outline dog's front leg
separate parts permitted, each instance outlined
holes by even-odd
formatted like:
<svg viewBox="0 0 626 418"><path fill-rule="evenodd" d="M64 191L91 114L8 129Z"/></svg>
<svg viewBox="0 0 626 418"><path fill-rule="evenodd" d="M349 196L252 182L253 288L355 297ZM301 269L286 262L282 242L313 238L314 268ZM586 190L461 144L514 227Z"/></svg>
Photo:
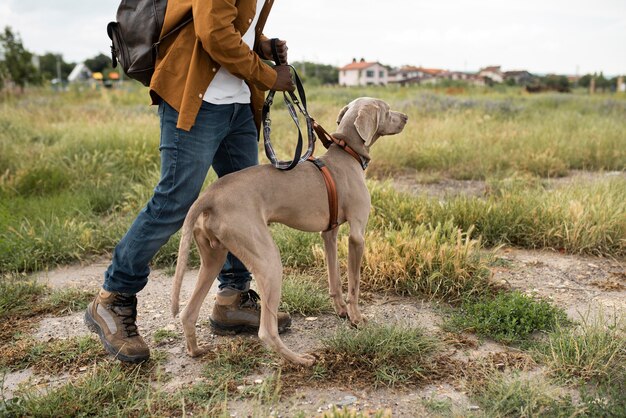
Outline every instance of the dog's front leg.
<svg viewBox="0 0 626 418"><path fill-rule="evenodd" d="M360 269L365 247L364 240L365 224L350 223L350 228L348 262L348 290L347 307L350 320L353 325L357 326L365 322L358 307L359 293Z"/></svg>
<svg viewBox="0 0 626 418"><path fill-rule="evenodd" d="M324 243L328 273L329 293L333 303L335 311L339 317L344 318L348 317L348 313L346 304L343 299L339 268L337 257L337 237L339 228L337 227L332 230L323 232L321 233Z"/></svg>

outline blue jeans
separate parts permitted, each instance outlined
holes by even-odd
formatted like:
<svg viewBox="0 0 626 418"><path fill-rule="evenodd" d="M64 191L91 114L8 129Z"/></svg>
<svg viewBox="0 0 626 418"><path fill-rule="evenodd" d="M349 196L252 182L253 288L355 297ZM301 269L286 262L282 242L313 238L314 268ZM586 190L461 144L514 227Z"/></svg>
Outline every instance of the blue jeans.
<svg viewBox="0 0 626 418"><path fill-rule="evenodd" d="M108 291L134 294L143 289L147 283L150 271L149 263L157 252L182 225L189 209L198 196L211 164L219 177L258 164L257 132L250 105L246 104L215 105L203 102L194 126L189 132L176 128L178 112L164 101L159 106L161 134L160 144L161 162L161 177L153 196L137 217L114 251L112 261L105 274L104 289ZM221 288L229 287L234 289L245 290L251 278L247 268L229 252L227 260L218 278Z"/></svg>

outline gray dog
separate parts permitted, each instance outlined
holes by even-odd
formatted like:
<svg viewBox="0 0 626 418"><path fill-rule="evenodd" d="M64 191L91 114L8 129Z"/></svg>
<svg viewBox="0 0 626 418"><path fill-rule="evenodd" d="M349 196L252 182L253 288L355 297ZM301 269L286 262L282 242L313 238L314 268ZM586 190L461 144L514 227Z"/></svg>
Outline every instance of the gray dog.
<svg viewBox="0 0 626 418"><path fill-rule="evenodd" d="M261 316L258 338L290 362L311 366L316 359L311 355L295 353L285 346L278 334L277 315L281 295L282 267L279 251L271 236L268 225L277 222L307 232L322 232L328 269L329 289L336 313L341 317L348 317L354 326L362 323L363 319L358 307L360 267L364 249L364 234L370 211L370 197L365 181L364 171L355 158L336 145L332 145L320 159L329 168L336 184L338 199L338 224L348 222L350 226L348 266L348 296L346 304L343 298L337 259L337 228L327 231L329 223L329 211L327 191L323 177L313 164L302 163L290 171L280 171L269 165L255 166L223 177L210 186L191 207L184 223L172 293L172 311L175 317L179 310L179 295L193 234L201 256L201 265L195 289L181 316L188 351L191 356L202 355L207 350L198 347L195 328L201 305L226 259L227 251L231 252L243 262L254 276L261 296ZM358 98L343 108L338 117L338 128L334 136L343 139L365 162L370 160L369 149L379 137L401 133L407 121L407 115L392 110L382 99Z"/></svg>

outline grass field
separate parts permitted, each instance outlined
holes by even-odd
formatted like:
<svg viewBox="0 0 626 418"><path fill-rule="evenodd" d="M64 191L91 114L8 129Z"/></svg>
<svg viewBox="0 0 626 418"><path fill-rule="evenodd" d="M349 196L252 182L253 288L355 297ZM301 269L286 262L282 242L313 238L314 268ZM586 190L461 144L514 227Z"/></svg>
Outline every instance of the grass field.
<svg viewBox="0 0 626 418"><path fill-rule="evenodd" d="M623 390L626 386L626 347L622 312L599 323L571 324L561 307L508 289L492 280L493 273L503 262L497 251L503 246L625 261L626 249L626 95L547 94L532 96L515 89L345 88L311 88L308 92L311 114L331 132L338 110L353 99L362 96L380 97L410 116L403 134L379 140L367 178L373 205L367 232L362 284L367 293L438 302L451 311L443 328L457 340L469 332L520 349L529 360L499 368L500 362L475 363L475 372L461 376L459 361L443 357L451 340L417 328L373 326L357 331L341 329L324 341L318 364L309 372L276 365L278 361L253 342L236 340L223 355L208 359L202 383L175 393L162 388L166 352L143 368L125 368L102 358L98 344L85 337L47 345L30 335L44 315L60 316L79 312L89 296L80 291L59 292L31 282L28 274L78 262L89 263L109 253L151 194L159 173L157 110L148 106L145 90L129 87L123 90L50 92L32 91L0 102L0 317L5 324L19 323L18 327L2 325L0 375L39 365L38 373L77 373L76 368L90 367L79 379L43 394L26 388L18 398L0 400L0 414L42 416L63 410L63 415L119 415L156 416L228 413L232 400L243 399L254 403L258 415L268 415L267 405L278 405L292 386L344 374L370 387L414 387L449 378L462 385L481 411L461 413L470 416L596 416L624 412ZM323 280L324 250L319 235L302 233L277 225L272 230L289 274L284 285L283 308L302 316L327 315L330 309ZM462 193L447 196L400 192L395 182L402 176L417 187L471 181L484 185L479 195ZM295 132L286 111L273 111L273 140L280 155L289 156ZM153 265L169 272L176 263L177 235L158 253ZM422 404L433 417L460 414L451 404L430 399ZM155 330L153 344L182 344L175 331ZM272 378L242 392L246 377L270 369ZM523 373L531 363L550 370L535 382ZM346 260L347 230L343 227L340 233L340 260ZM571 172L585 173L591 181L570 180ZM350 359L359 373L342 368L340 360ZM566 385L579 393L575 401L561 390ZM359 416L337 410L326 416ZM241 359L257 359L248 365ZM211 171L207 184L216 178Z"/></svg>

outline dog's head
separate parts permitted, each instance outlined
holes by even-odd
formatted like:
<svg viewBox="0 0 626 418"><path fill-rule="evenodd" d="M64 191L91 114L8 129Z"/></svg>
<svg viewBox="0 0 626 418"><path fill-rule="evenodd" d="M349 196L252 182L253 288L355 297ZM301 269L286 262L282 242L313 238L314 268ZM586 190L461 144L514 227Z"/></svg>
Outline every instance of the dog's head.
<svg viewBox="0 0 626 418"><path fill-rule="evenodd" d="M362 97L353 101L342 109L337 118L337 123L340 128L352 124L361 138L366 149L368 149L380 136L397 134L401 132L406 124L408 119L407 115L400 112L390 110L390 106L382 100L368 97Z"/></svg>

